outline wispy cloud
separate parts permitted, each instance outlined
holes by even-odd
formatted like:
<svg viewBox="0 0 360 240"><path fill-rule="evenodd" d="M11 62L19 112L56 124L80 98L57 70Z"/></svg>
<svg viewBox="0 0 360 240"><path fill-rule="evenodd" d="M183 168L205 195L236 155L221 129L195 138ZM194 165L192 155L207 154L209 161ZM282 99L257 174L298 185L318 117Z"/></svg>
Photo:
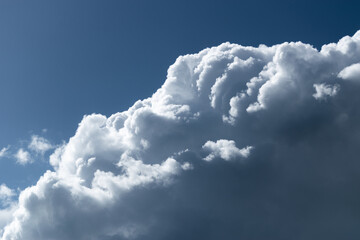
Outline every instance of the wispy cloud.
<svg viewBox="0 0 360 240"><path fill-rule="evenodd" d="M4 184L1 184L0 187L0 201L3 206L7 206L11 204L13 202L12 199L16 194L14 190L12 189L11 189Z"/></svg>
<svg viewBox="0 0 360 240"><path fill-rule="evenodd" d="M18 148L18 150L13 152L9 150L10 146L5 147L0 150L0 157L13 156L18 164L23 165L29 164L34 162L34 158L39 157L43 157L45 153L52 149L56 148L56 146L51 144L50 141L45 138L41 136L36 135L32 135L29 143L27 146ZM22 141L25 142L29 142L27 141Z"/></svg>
<svg viewBox="0 0 360 240"><path fill-rule="evenodd" d="M8 153L8 149L9 151L10 146L6 146L8 147L3 147L0 151L0 158L3 157L5 157Z"/></svg>
<svg viewBox="0 0 360 240"><path fill-rule="evenodd" d="M33 135L31 138L31 141L29 145L28 146L29 149L37 153L42 155L46 152L54 148L54 147L48 140L43 137L37 135Z"/></svg>

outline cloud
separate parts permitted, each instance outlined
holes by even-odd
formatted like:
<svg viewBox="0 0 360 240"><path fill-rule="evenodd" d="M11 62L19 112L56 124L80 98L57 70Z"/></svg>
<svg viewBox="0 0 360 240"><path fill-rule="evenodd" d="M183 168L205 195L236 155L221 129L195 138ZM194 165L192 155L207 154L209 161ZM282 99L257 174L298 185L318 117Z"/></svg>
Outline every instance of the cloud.
<svg viewBox="0 0 360 240"><path fill-rule="evenodd" d="M43 137L37 135L33 135L32 134L30 143L27 146L27 150L23 149L25 148L20 148L14 153L9 152L10 146L2 148L0 151L0 158L9 155L11 155L15 157L17 163L21 165L25 165L34 162L34 155L37 156L40 154L42 156L48 151L52 149L56 148L56 146L51 144L48 140Z"/></svg>
<svg viewBox="0 0 360 240"><path fill-rule="evenodd" d="M6 146L8 147L3 147L0 151L0 158L6 156L10 147L11 146Z"/></svg>
<svg viewBox="0 0 360 240"><path fill-rule="evenodd" d="M337 76L345 80L358 81L360 81L360 63L357 63L353 64L344 68Z"/></svg>
<svg viewBox="0 0 360 240"><path fill-rule="evenodd" d="M12 221L14 212L16 211L18 206L17 205L15 202L10 202L12 203L7 204L5 208L0 208L0 234L2 235L4 227Z"/></svg>
<svg viewBox="0 0 360 240"><path fill-rule="evenodd" d="M57 148L49 160L55 170L46 172L37 183L21 192L14 216L3 232L2 240L52 240L179 239L338 239L346 237L356 239L360 237L358 209L360 180L359 174L360 112L360 86L353 81L345 81L343 70L360 62L360 32L351 37L347 35L338 42L325 45L319 50L300 42L284 43L272 46L247 47L228 43L205 49L196 54L181 56L169 67L166 82L149 98L138 101L127 110L107 117L100 114L85 115L74 136L65 144ZM204 156L208 161L219 157L219 161L205 162ZM317 101L324 98L328 101Z"/></svg>
<svg viewBox="0 0 360 240"><path fill-rule="evenodd" d="M21 165L25 165L33 162L33 159L31 157L29 152L21 148L20 148L14 156L16 159L16 163L20 164Z"/></svg>
<svg viewBox="0 0 360 240"><path fill-rule="evenodd" d="M233 159L242 158L247 158L250 154L251 149L253 148L252 146L248 146L244 148L240 149L235 146L235 142L231 140L219 139L221 140L219 140L215 142L211 141L207 141L202 148L206 151L211 153L208 156L204 158L204 160L209 161L211 161L219 157L223 159L228 161Z"/></svg>
<svg viewBox="0 0 360 240"><path fill-rule="evenodd" d="M14 199L17 194L14 190L8 187L4 184L1 184L0 187L0 233L1 235L5 226L12 220L13 216L13 214L17 208L17 205Z"/></svg>
<svg viewBox="0 0 360 240"><path fill-rule="evenodd" d="M12 197L14 197L16 195L14 190L13 190L9 188L4 184L1 184L0 187L0 201L2 204L3 205L9 205L12 201Z"/></svg>
<svg viewBox="0 0 360 240"><path fill-rule="evenodd" d="M31 141L29 145L28 146L29 149L36 152L37 153L42 155L46 152L54 148L54 146L46 139L40 136L34 135L31 137Z"/></svg>
<svg viewBox="0 0 360 240"><path fill-rule="evenodd" d="M322 100L327 98L328 97L332 97L336 95L340 89L339 85L331 85L325 84L321 83L323 84L315 84L313 85L316 91L317 92L313 94L313 97L318 100Z"/></svg>

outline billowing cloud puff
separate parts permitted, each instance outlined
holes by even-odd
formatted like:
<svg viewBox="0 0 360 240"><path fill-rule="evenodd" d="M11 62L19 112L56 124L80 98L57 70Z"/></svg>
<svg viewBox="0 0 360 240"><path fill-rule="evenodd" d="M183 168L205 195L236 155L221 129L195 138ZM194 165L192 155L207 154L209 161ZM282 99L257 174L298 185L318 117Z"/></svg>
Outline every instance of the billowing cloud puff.
<svg viewBox="0 0 360 240"><path fill-rule="evenodd" d="M212 160L219 157L227 161L243 157L244 158L248 157L252 148L251 146L248 146L244 148L240 149L235 146L235 142L231 140L226 140L222 139L215 142L211 141L206 142L203 146L203 149L211 153L203 160L209 161L213 161Z"/></svg>
<svg viewBox="0 0 360 240"><path fill-rule="evenodd" d="M54 170L46 172L35 186L29 187L20 194L18 205L11 222L4 228L2 240L50 240L187 239L354 239L360 238L358 205L360 200L359 148L360 140L360 85L346 79L356 75L357 65L360 61L360 31L352 37L344 37L337 43L324 45L320 51L307 44L299 42L285 43L273 46L248 47L227 43L190 55L180 56L169 69L166 81L150 98L138 101L126 111L108 117L98 114L86 115L79 125L76 134L64 145L56 149L50 160ZM206 161L215 158L220 161Z"/></svg>
<svg viewBox="0 0 360 240"><path fill-rule="evenodd" d="M313 97L316 99L321 99L319 100L326 99L327 97L331 97L336 95L340 89L339 85L335 84L336 85L329 85L325 84L321 83L323 84L315 84L313 85L316 91L317 92L313 94Z"/></svg>
<svg viewBox="0 0 360 240"><path fill-rule="evenodd" d="M4 226L12 220L12 215L16 208L16 205L13 199L16 195L15 191L4 184L1 184L0 187L0 234L2 233Z"/></svg>
<svg viewBox="0 0 360 240"><path fill-rule="evenodd" d="M353 64L344 68L337 76L345 80L360 81L360 63L356 63L354 64Z"/></svg>

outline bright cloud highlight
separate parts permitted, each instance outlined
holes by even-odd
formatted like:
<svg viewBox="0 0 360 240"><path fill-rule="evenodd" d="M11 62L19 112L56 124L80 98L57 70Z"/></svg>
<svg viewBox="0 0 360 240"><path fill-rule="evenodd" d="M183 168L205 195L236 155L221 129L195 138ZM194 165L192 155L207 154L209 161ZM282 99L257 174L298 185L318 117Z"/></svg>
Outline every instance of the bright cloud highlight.
<svg viewBox="0 0 360 240"><path fill-rule="evenodd" d="M231 140L226 140L222 139L215 142L211 141L207 141L203 146L202 148L206 151L211 152L208 156L204 158L204 160L209 161L211 161L219 157L227 161L238 158L247 158L250 154L251 149L253 148L252 146L248 146L244 148L240 149L235 146L235 142Z"/></svg>

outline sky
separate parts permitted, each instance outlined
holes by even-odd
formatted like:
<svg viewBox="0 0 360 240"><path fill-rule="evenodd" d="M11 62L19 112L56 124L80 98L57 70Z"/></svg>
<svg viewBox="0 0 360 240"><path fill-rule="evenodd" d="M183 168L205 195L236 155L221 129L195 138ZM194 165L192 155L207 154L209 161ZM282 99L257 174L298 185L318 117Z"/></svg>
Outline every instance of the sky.
<svg viewBox="0 0 360 240"><path fill-rule="evenodd" d="M0 202L0 224L2 239L110 239L167 239L171 236L188 240L191 232L200 239L238 236L247 239L308 239L312 236L349 239L360 236L355 227L359 222L357 183L357 137L359 113L355 106L358 101L360 49L358 13L360 6L356 1L143 1L134 0L109 1L53 1L36 0L32 1L0 1ZM88 218L103 219L100 225L96 220L79 224ZM340 231L333 231L335 225Z"/></svg>

